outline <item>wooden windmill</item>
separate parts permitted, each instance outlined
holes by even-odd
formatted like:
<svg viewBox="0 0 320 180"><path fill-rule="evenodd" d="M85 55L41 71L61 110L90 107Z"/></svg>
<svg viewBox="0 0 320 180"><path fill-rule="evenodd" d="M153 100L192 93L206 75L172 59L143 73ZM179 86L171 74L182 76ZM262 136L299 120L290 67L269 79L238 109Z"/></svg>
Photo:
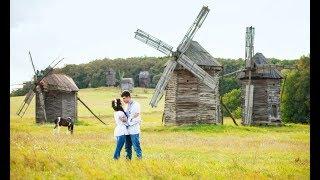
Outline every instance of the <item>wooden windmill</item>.
<svg viewBox="0 0 320 180"><path fill-rule="evenodd" d="M33 84L30 89L26 95L26 96L19 108L16 114L22 118L30 104L35 94L36 94L36 96L38 104L36 104L40 107L41 111L41 114L44 119L45 122L47 122L47 117L45 107L44 98L40 82L44 78L50 73L57 64L63 60L63 58L59 61L51 68L50 66L54 61L45 69L47 70L45 74L41 76L39 72L40 71L36 71L32 58L31 52L29 50L29 57L35 74L34 77Z"/></svg>
<svg viewBox="0 0 320 180"><path fill-rule="evenodd" d="M77 99L98 119L105 124L100 118L95 115L83 101L79 98L77 93L79 89L74 82L69 76L62 74L56 74L52 73L53 69L62 59L58 62L52 67L50 66L53 62L44 70L45 74L41 74L41 72L35 70L35 69L30 51L29 54L30 58L35 74L33 84L22 103L17 112L17 116L23 117L32 100L35 95L36 97L36 109L36 123L53 122L55 118L59 117L70 117L73 119L77 119Z"/></svg>
<svg viewBox="0 0 320 180"><path fill-rule="evenodd" d="M139 76L138 74L139 82L139 87L143 87L145 88L149 87L149 84L151 80L150 78L150 74L149 71L140 71Z"/></svg>
<svg viewBox="0 0 320 180"><path fill-rule="evenodd" d="M116 73L112 68L108 68L106 72L106 86L115 86L116 82Z"/></svg>
<svg viewBox="0 0 320 180"><path fill-rule="evenodd" d="M283 76L279 70L278 71L279 66L277 65L269 64L268 60L264 57L262 53L256 53L253 57L254 51L254 27L246 27L245 66L244 68L222 76L227 76L232 74L239 73L237 77L238 77L242 85L242 105L243 109L242 116L242 125L255 125L266 124L281 125L280 106L280 83Z"/></svg>
<svg viewBox="0 0 320 180"><path fill-rule="evenodd" d="M198 42L192 40L196 32L202 25L209 12L209 8L207 6L203 6L200 12L177 48L176 51L172 51L173 47L158 39L139 29L135 33L135 38L158 50L171 58L166 64L163 72L157 84L152 98L149 104L155 108L166 90L164 117L165 124L175 124L212 123L220 123L221 119L218 89L218 72L221 71L222 67Z"/></svg>

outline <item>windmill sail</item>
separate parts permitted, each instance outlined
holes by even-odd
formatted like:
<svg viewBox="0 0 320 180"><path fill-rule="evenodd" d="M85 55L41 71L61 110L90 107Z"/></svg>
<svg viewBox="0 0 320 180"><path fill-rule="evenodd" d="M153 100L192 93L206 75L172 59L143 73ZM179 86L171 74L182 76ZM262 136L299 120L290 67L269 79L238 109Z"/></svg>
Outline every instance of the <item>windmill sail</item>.
<svg viewBox="0 0 320 180"><path fill-rule="evenodd" d="M139 29L135 32L135 38L147 44L152 47L153 47L163 53L167 55L170 55L172 52L173 47L162 41Z"/></svg>
<svg viewBox="0 0 320 180"><path fill-rule="evenodd" d="M246 45L245 54L246 68L252 68L253 64L252 59L254 52L254 48L253 44L254 40L254 27L250 26L252 27L247 27L246 30Z"/></svg>
<svg viewBox="0 0 320 180"><path fill-rule="evenodd" d="M187 33L184 37L180 44L179 43L178 50L183 53L185 51L186 51L189 45L197 30L199 29L206 18L210 10L207 6L203 6L197 17L190 28L189 29Z"/></svg>
<svg viewBox="0 0 320 180"><path fill-rule="evenodd" d="M28 93L27 93L25 98L21 105L20 106L16 114L21 117L24 115L34 96L34 92L31 88Z"/></svg>
<svg viewBox="0 0 320 180"><path fill-rule="evenodd" d="M246 49L245 54L246 68L248 71L248 84L246 85L245 96L245 108L244 106L245 115L244 120L245 124L250 125L252 120L253 99L253 91L254 87L255 86L251 85L251 76L252 72L253 64L252 58L254 53L254 45L253 47L254 41L254 27L251 26L246 28Z"/></svg>
<svg viewBox="0 0 320 180"><path fill-rule="evenodd" d="M35 77L34 84L30 89L26 96L24 100L21 104L16 114L22 118L24 115L29 106L29 105L32 100L34 96L34 94L40 81L48 75L58 63L60 63L64 58L61 59L51 68L41 77L38 79L37 80L37 75L35 69L32 58L30 51L29 50L29 54L32 65L35 73ZM44 113L44 117L47 122L45 111L44 101L42 101L40 102ZM40 95L41 94L39 98L42 99L44 99L41 91ZM50 67L51 63L48 67Z"/></svg>
<svg viewBox="0 0 320 180"><path fill-rule="evenodd" d="M193 61L189 59L186 55L182 54L181 54L180 58L176 61L180 64L185 68L191 72L193 74L202 82L208 86L212 89L215 90L216 86L216 82L212 77L211 75L210 75L200 67Z"/></svg>
<svg viewBox="0 0 320 180"><path fill-rule="evenodd" d="M247 84L246 86L245 95L245 103L244 107L245 111L244 118L244 124L249 125L251 124L252 119L253 103L253 96L254 86L252 85Z"/></svg>
<svg viewBox="0 0 320 180"><path fill-rule="evenodd" d="M157 105L157 104L163 95L164 90L170 79L171 75L177 64L178 63L174 60L169 60L171 61L168 61L164 70L164 71L161 76L159 80L155 89L155 91L152 98L150 102L150 104L152 107L156 107Z"/></svg>

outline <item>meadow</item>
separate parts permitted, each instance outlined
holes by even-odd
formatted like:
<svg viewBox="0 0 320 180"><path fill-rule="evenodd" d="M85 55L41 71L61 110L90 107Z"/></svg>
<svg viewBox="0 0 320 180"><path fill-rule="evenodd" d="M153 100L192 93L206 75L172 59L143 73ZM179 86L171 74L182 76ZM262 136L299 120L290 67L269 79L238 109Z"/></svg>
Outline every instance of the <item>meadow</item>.
<svg viewBox="0 0 320 180"><path fill-rule="evenodd" d="M78 102L78 118L73 135L67 134L67 128L61 128L60 134L53 134L53 124L35 125L34 98L24 117L20 118L15 114L24 97L11 97L10 102L10 179L17 179L233 179L237 178L244 179L310 179L310 125L292 124L287 124L281 127L255 127L235 126L230 118L224 118L224 125L199 125L177 126L164 126L161 121L164 102L163 97L157 108L151 108L148 104L153 92L152 89L135 88L133 98L141 104L142 109L141 142L144 159L140 161L134 157L132 161L125 161L123 148L120 160L116 161L112 159L115 146L113 134L114 123L110 100L120 96L120 91L116 88L103 88L83 89L79 90L79 96L107 125L103 124L94 118L87 109Z"/></svg>

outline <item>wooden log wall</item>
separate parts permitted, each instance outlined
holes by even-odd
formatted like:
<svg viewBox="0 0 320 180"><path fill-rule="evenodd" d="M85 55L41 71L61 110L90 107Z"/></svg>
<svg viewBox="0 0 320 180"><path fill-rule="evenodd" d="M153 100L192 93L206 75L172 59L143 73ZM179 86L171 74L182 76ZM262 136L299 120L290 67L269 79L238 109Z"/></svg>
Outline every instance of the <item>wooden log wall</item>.
<svg viewBox="0 0 320 180"><path fill-rule="evenodd" d="M109 72L111 73L107 72L106 75L106 86L114 86L116 81L115 73L113 72Z"/></svg>
<svg viewBox="0 0 320 180"><path fill-rule="evenodd" d="M192 75L189 71L185 70L179 70L177 73L177 92L176 103L177 109L176 107L177 112L176 123L179 124L191 124L196 123L199 121L198 116L199 96L198 89L198 81L196 77Z"/></svg>
<svg viewBox="0 0 320 180"><path fill-rule="evenodd" d="M251 123L252 125L261 124L268 124L272 123L271 118L270 120L272 110L271 109L272 104L277 104L278 112L279 114L280 110L279 108L280 102L280 97L279 99L280 93L280 81L277 79L254 79L250 82L254 85L253 102L253 106L252 119ZM245 86L248 82L248 80L242 80L241 82L242 86L241 93L243 112L242 110L242 121L244 124L245 111L244 107L245 93Z"/></svg>
<svg viewBox="0 0 320 180"><path fill-rule="evenodd" d="M268 100L268 110L269 121L272 122L280 123L281 122L280 105L280 88L281 90L280 80L278 79L271 79L267 82ZM274 116L273 110L272 106L275 106L276 110L276 115Z"/></svg>
<svg viewBox="0 0 320 180"><path fill-rule="evenodd" d="M122 93L124 90L128 90L128 91L132 92L133 88L133 84L129 83L122 83L121 85L121 89Z"/></svg>
<svg viewBox="0 0 320 180"><path fill-rule="evenodd" d="M139 78L139 87L149 87L150 79L150 77L142 77L144 78Z"/></svg>
<svg viewBox="0 0 320 180"><path fill-rule="evenodd" d="M216 75L214 70L207 70L207 71L210 75L214 77L216 84L217 89L213 90L204 84L199 82L199 86L198 90L199 96L199 100L198 115L200 123L221 123L221 110L220 106L219 85L219 80L217 76Z"/></svg>
<svg viewBox="0 0 320 180"><path fill-rule="evenodd" d="M176 101L177 83L177 71L173 71L173 72L167 86L166 87L165 98L164 117L164 121L165 125L174 124L175 124L176 116Z"/></svg>
<svg viewBox="0 0 320 180"><path fill-rule="evenodd" d="M47 121L53 123L54 119L60 116L61 117L66 117L70 116L76 120L77 118L77 105L76 92L68 92L70 93L64 92L54 91L50 91L48 92L44 92L45 106L46 113L47 117ZM44 118L41 106L40 105L38 95L36 98L36 121L37 123L44 122Z"/></svg>
<svg viewBox="0 0 320 180"><path fill-rule="evenodd" d="M184 124L209 123L221 123L221 112L219 94L219 90L220 89L216 88L215 92L210 88L204 84L199 82L197 78L193 74L188 71L184 69L180 69L174 71L166 88L165 104L164 113L164 121L166 125L171 124L181 125ZM211 75L215 75L215 69L205 70ZM216 76L217 88L219 81Z"/></svg>
<svg viewBox="0 0 320 180"><path fill-rule="evenodd" d="M64 117L71 117L73 119L77 118L76 117L75 110L76 112L76 102L77 100L74 92L70 92L68 93L61 93L62 99L62 112L61 116Z"/></svg>

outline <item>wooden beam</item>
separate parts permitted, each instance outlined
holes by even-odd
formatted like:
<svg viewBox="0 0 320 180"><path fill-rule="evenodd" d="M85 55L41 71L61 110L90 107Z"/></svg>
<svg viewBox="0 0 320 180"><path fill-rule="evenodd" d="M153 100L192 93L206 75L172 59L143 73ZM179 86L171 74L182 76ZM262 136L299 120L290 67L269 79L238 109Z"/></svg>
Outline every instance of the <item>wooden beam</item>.
<svg viewBox="0 0 320 180"><path fill-rule="evenodd" d="M77 95L77 98L89 111L101 122L106 125L108 125L106 123L101 120L98 116L93 113L93 111L81 100Z"/></svg>
<svg viewBox="0 0 320 180"><path fill-rule="evenodd" d="M230 116L232 119L235 125L238 126L238 125L235 120L235 119L232 114L231 112L225 105L222 101L221 99L221 103L222 105L227 111L230 115Z"/></svg>

